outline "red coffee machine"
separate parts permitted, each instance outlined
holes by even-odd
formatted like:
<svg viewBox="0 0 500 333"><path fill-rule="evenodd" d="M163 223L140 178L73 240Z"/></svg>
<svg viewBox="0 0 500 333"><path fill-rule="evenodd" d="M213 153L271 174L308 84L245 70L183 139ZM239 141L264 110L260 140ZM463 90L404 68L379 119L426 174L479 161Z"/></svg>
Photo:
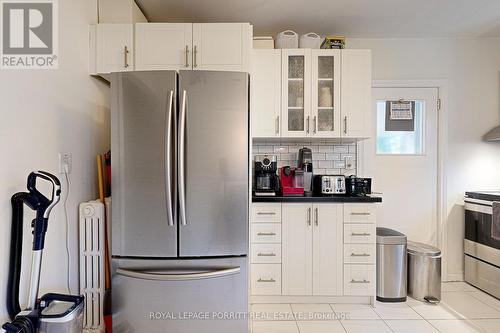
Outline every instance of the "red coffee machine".
<svg viewBox="0 0 500 333"><path fill-rule="evenodd" d="M304 196L304 184L303 186L304 178L303 171L300 169L293 168L289 166L285 166L280 169L280 180L282 192L283 196Z"/></svg>

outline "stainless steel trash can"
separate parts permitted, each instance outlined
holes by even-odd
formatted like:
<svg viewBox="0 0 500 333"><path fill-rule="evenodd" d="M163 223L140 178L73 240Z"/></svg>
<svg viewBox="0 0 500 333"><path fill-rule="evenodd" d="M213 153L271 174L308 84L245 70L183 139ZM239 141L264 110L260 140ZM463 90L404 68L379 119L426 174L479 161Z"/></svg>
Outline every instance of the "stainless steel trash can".
<svg viewBox="0 0 500 333"><path fill-rule="evenodd" d="M439 303L441 299L441 251L436 247L421 243L413 242L409 241L408 244L408 295L415 299L426 302L433 303Z"/></svg>
<svg viewBox="0 0 500 333"><path fill-rule="evenodd" d="M377 246L376 250L377 254L377 300L384 302L402 302L406 301L407 291L407 239L405 235L395 230L379 227L377 229Z"/></svg>

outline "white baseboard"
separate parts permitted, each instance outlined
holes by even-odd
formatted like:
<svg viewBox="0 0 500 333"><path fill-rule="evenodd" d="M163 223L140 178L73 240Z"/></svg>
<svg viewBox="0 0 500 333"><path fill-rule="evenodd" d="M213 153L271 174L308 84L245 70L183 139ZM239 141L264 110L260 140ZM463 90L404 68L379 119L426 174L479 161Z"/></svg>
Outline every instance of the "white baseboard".
<svg viewBox="0 0 500 333"><path fill-rule="evenodd" d="M371 297L367 296L251 296L250 301L252 304L265 303L277 303L314 304L322 303L343 304L371 304Z"/></svg>

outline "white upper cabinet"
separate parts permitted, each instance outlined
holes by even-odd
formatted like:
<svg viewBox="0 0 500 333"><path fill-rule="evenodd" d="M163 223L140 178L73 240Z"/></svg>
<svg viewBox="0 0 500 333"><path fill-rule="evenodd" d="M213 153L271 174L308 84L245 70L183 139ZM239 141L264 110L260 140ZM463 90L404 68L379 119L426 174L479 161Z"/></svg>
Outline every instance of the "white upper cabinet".
<svg viewBox="0 0 500 333"><path fill-rule="evenodd" d="M361 50L349 49L347 50L342 50L342 73L341 96L342 124L342 137L347 138L366 138L370 137L371 112L371 85L372 81L371 68L371 50Z"/></svg>
<svg viewBox="0 0 500 333"><path fill-rule="evenodd" d="M139 70L206 70L237 71L250 72L250 53L253 34L251 25L247 23L213 23L203 24L181 23L138 23L134 24L99 24L90 26L90 74L105 74L116 71ZM134 39L134 25L135 27L135 42Z"/></svg>
<svg viewBox="0 0 500 333"><path fill-rule="evenodd" d="M311 87L310 83L311 71L311 49L282 49L282 56L282 137L308 137L311 131L311 105L310 101L311 95Z"/></svg>
<svg viewBox="0 0 500 333"><path fill-rule="evenodd" d="M251 108L252 136L255 138L280 137L281 133L280 125L281 103L281 51L276 49L252 49L251 90L252 101Z"/></svg>
<svg viewBox="0 0 500 333"><path fill-rule="evenodd" d="M193 53L192 51L193 70L213 70L236 71L249 71L250 53L252 38L251 25L247 23L195 23L193 26Z"/></svg>
<svg viewBox="0 0 500 333"><path fill-rule="evenodd" d="M311 136L316 137L340 137L340 117L341 110L340 106L341 64L341 50L312 50L312 77L311 82L312 86L311 99L311 109L312 125Z"/></svg>
<svg viewBox="0 0 500 333"><path fill-rule="evenodd" d="M134 53L133 42L134 38L133 33L133 24L97 24L93 32L95 35L95 61L97 73L107 73L121 71L130 71L134 70Z"/></svg>
<svg viewBox="0 0 500 333"><path fill-rule="evenodd" d="M192 23L140 23L135 25L135 38L136 70L171 70L190 69L192 64Z"/></svg>
<svg viewBox="0 0 500 333"><path fill-rule="evenodd" d="M266 108L252 108L252 117L258 119L253 125L253 136L257 138L267 137L348 138L361 139L370 137L371 101L371 50L282 49L280 50L254 50L252 70L256 82L252 97L252 104L259 105L268 104ZM281 52L281 113L277 115L269 112L271 105L276 99L270 96L276 89L259 89L256 85L264 81L268 88L276 73L274 69L276 58L271 58L270 51ZM276 127L277 119L281 120L281 133L271 129ZM267 59L264 55L264 51L269 52Z"/></svg>
<svg viewBox="0 0 500 333"><path fill-rule="evenodd" d="M343 204L314 204L313 209L313 295L342 295L343 291L343 229Z"/></svg>

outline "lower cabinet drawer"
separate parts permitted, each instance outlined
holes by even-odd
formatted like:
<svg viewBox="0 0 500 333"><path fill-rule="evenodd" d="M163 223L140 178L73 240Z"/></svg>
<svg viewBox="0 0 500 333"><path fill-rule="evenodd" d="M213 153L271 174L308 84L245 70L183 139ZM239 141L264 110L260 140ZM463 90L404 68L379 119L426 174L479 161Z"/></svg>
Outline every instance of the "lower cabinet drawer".
<svg viewBox="0 0 500 333"><path fill-rule="evenodd" d="M367 265L345 264L344 267L344 295L353 296L374 296L375 293L376 283L375 265Z"/></svg>
<svg viewBox="0 0 500 333"><path fill-rule="evenodd" d="M362 243L366 244L375 243L376 239L376 228L375 224L344 224L344 243L362 244Z"/></svg>
<svg viewBox="0 0 500 333"><path fill-rule="evenodd" d="M281 295L281 264L251 264L251 295Z"/></svg>
<svg viewBox="0 0 500 333"><path fill-rule="evenodd" d="M376 244L344 244L344 263L349 264L376 264Z"/></svg>
<svg viewBox="0 0 500 333"><path fill-rule="evenodd" d="M281 223L281 203L253 203L251 207L251 223Z"/></svg>
<svg viewBox="0 0 500 333"><path fill-rule="evenodd" d="M251 243L281 243L281 223L251 223Z"/></svg>
<svg viewBox="0 0 500 333"><path fill-rule="evenodd" d="M260 264L277 264L281 263L281 244L251 244L251 263Z"/></svg>

